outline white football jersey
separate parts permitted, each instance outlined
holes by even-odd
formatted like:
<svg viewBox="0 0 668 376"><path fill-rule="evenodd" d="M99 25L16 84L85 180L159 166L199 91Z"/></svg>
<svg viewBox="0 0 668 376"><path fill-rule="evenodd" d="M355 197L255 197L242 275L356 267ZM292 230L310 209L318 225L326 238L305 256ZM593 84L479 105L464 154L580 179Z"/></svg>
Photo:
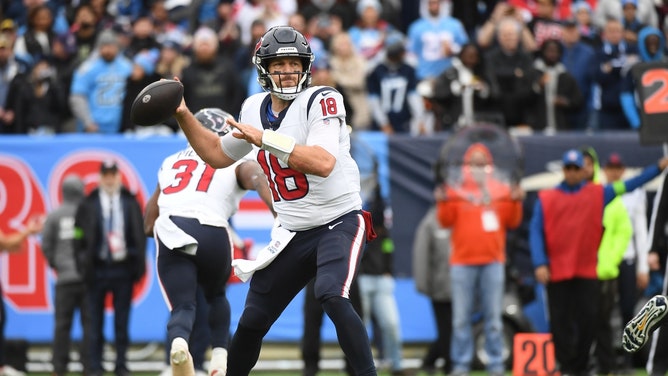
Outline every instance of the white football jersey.
<svg viewBox="0 0 668 376"><path fill-rule="evenodd" d="M310 146L319 145L336 157L336 164L330 175L325 178L296 171L269 153L254 146L254 152L268 179L278 220L286 229L300 231L323 225L353 210L360 210L362 205L360 194L360 177L357 165L350 155L350 141L348 128L345 119L345 110L341 94L331 87L317 86L307 89L298 95L284 113L278 128L274 129L277 133L288 135L295 139L297 144ZM250 96L243 104L239 118L240 122L250 124L260 129L270 127L266 112L270 96L267 92Z"/></svg>
<svg viewBox="0 0 668 376"><path fill-rule="evenodd" d="M228 226L228 220L237 210L240 200L247 191L238 186L235 169L241 160L225 169L215 169L206 164L188 144L187 148L165 158L158 173L158 179L161 192L158 202L161 215L166 214L198 219L201 224L216 226Z"/></svg>

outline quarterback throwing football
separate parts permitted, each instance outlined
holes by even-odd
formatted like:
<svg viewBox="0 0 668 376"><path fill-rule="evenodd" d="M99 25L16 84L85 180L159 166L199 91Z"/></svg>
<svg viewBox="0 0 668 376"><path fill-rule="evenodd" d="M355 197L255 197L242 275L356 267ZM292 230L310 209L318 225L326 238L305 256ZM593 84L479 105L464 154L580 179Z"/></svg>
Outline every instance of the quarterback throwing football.
<svg viewBox="0 0 668 376"><path fill-rule="evenodd" d="M259 84L268 92L251 96L243 104L238 121L228 120L235 130L221 138L203 128L182 101L174 115L195 151L212 167L223 168L231 165L253 150L258 150L257 161L262 166L273 195L273 205L281 231L272 231L272 253L281 252L271 262L254 271L244 310L229 348L227 376L247 376L258 360L263 337L293 298L311 279L315 278L315 295L334 324L341 347L357 375L377 375L365 326L349 302L349 289L360 261L366 241L374 237L369 215L361 210L360 181L359 171L349 152L350 142L342 96L334 88L323 86L309 87L314 56L305 37L291 27L279 26L269 29L256 45L253 62L257 69Z"/></svg>

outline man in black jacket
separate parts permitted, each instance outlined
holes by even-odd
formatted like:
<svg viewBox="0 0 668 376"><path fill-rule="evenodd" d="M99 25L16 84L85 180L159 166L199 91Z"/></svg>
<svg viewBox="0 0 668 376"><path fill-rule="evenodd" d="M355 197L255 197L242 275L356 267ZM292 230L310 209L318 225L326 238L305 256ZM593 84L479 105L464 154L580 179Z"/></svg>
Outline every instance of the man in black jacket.
<svg viewBox="0 0 668 376"><path fill-rule="evenodd" d="M122 186L121 179L117 164L112 161L104 161L101 166L101 174L99 188L95 189L85 198L77 209L75 220L75 238L74 245L77 256L78 267L88 286L87 294L90 316L89 341L86 345L89 350L88 373L93 376L101 376L104 372L102 364L102 357L104 341L103 329L105 297L109 291L113 296L114 320L114 338L116 354L115 372L117 376L129 375L126 359L126 355L129 344L128 325L134 284L142 278L145 272L146 238L143 231L143 217L141 208L134 195Z"/></svg>

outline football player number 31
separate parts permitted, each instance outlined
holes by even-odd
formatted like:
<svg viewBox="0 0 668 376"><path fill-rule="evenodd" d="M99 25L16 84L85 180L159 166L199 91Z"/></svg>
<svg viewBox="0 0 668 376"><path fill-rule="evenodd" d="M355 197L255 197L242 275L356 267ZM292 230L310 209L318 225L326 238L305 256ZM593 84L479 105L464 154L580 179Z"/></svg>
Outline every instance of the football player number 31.
<svg viewBox="0 0 668 376"><path fill-rule="evenodd" d="M513 357L513 375L518 376L538 376L557 375L554 353L554 347L551 334L547 333L519 333L514 336Z"/></svg>
<svg viewBox="0 0 668 376"><path fill-rule="evenodd" d="M646 114L668 113L668 70L664 69L653 69L645 72L642 76L642 90L652 92L645 96L646 98L643 103L643 108ZM655 89L651 90L653 86L659 86Z"/></svg>

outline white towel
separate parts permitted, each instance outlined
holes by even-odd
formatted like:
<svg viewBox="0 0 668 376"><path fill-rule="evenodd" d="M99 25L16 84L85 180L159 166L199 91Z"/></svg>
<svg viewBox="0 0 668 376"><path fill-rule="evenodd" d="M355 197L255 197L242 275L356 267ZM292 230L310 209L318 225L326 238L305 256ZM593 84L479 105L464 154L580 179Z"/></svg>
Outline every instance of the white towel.
<svg viewBox="0 0 668 376"><path fill-rule="evenodd" d="M288 244L296 233L279 226L273 226L271 233L271 241L267 246L259 251L255 260L235 259L232 262L235 274L241 281L246 282L250 279L254 272L264 268L271 263Z"/></svg>
<svg viewBox="0 0 668 376"><path fill-rule="evenodd" d="M155 232L162 243L172 250L181 248L184 253L191 255L195 255L197 250L198 244L197 240L185 232L180 228L171 220L169 215L163 214L157 218L154 225L155 229Z"/></svg>

